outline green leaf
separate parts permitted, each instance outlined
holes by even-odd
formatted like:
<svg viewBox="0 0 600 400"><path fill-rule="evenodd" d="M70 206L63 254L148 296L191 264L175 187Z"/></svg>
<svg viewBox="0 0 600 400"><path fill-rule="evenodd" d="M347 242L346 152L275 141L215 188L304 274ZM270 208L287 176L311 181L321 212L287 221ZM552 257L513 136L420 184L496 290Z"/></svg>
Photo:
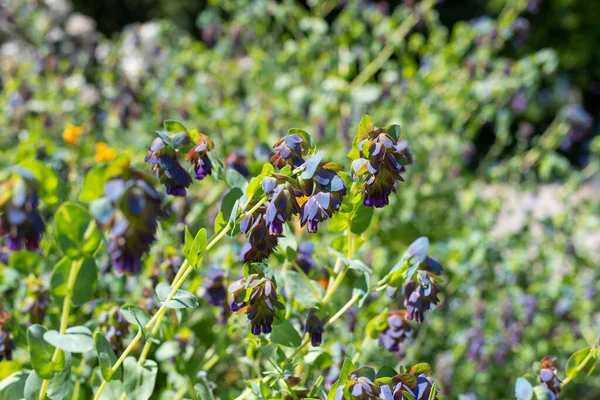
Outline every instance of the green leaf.
<svg viewBox="0 0 600 400"><path fill-rule="evenodd" d="M207 242L206 229L202 228L196 235L193 242L192 246L190 248L187 259L190 265L196 268L200 267L203 259L203 255L206 249Z"/></svg>
<svg viewBox="0 0 600 400"><path fill-rule="evenodd" d="M163 126L164 124L164 128L166 131L174 134L187 131L187 128L181 123L177 121L173 120L165 120Z"/></svg>
<svg viewBox="0 0 600 400"><path fill-rule="evenodd" d="M515 395L518 400L531 400L534 394L533 387L529 381L523 377L519 377L516 381L515 390Z"/></svg>
<svg viewBox="0 0 600 400"><path fill-rule="evenodd" d="M355 281L353 291L353 296L358 296L358 300L357 305L360 309L364 303L369 294L370 280L370 275L367 273L362 273L359 279Z"/></svg>
<svg viewBox="0 0 600 400"><path fill-rule="evenodd" d="M121 307L121 311L124 317L129 323L142 329L149 323L150 319L146 311L142 308L138 306L129 304L126 304Z"/></svg>
<svg viewBox="0 0 600 400"><path fill-rule="evenodd" d="M28 371L22 370L12 374L1 381L0 382L0 398L8 400L15 399L22 399L24 394L25 386L29 373Z"/></svg>
<svg viewBox="0 0 600 400"><path fill-rule="evenodd" d="M215 232L217 232L224 228L228 223L234 222L237 215L237 210L239 207L239 200L243 195L243 191L238 188L232 188L223 198L221 204L221 208L214 225Z"/></svg>
<svg viewBox="0 0 600 400"><path fill-rule="evenodd" d="M30 159L21 163L20 166L29 170L34 176L38 182L41 201L48 205L52 205L57 203L59 199L58 196L59 190L58 192L59 180L58 176L54 171L41 161Z"/></svg>
<svg viewBox="0 0 600 400"><path fill-rule="evenodd" d="M367 207L360 203L356 211L353 215L351 221L350 231L355 234L359 235L366 231L369 226L371 222L374 211L374 207Z"/></svg>
<svg viewBox="0 0 600 400"><path fill-rule="evenodd" d="M194 240L194 237L189 230L189 229L186 225L185 230L185 234L184 247L183 252L185 257L187 258L188 256Z"/></svg>
<svg viewBox="0 0 600 400"><path fill-rule="evenodd" d="M127 357L124 361L124 388L128 399L144 400L148 400L153 393L158 368L156 362L152 360L147 360L142 367L139 365L134 357Z"/></svg>
<svg viewBox="0 0 600 400"><path fill-rule="evenodd" d="M23 272L27 274L31 273L35 273L37 268L40 264L42 260L40 254L26 250L21 251L12 253L9 259L9 266L19 271Z"/></svg>
<svg viewBox="0 0 600 400"><path fill-rule="evenodd" d="M319 299L315 298L313 291L306 280L300 273L293 271L287 271L284 276L284 284L291 297L305 308L310 308L316 305L319 301ZM313 287L316 288L316 287L313 283Z"/></svg>
<svg viewBox="0 0 600 400"><path fill-rule="evenodd" d="M93 258L85 258L82 262L81 266L75 278L72 292L71 303L76 306L82 305L91 299L93 295L98 279L98 273L96 263ZM68 257L63 257L53 269L51 277L51 294L56 297L60 298L65 297L68 291L68 279L73 263Z"/></svg>
<svg viewBox="0 0 600 400"><path fill-rule="evenodd" d="M111 368L117 362L117 357L108 341L101 332L97 332L94 336L94 344L99 363L101 373L104 379L108 382L112 380L113 378L118 380L122 379L122 367L121 365L113 375L111 372Z"/></svg>
<svg viewBox="0 0 600 400"><path fill-rule="evenodd" d="M270 341L273 343L288 347L296 347L300 346L302 342L302 338L298 332L289 321L285 320L278 324L273 327L273 331L270 335Z"/></svg>
<svg viewBox="0 0 600 400"><path fill-rule="evenodd" d="M171 286L163 282L157 285L156 289L157 297L166 307L174 309L189 308L193 308L198 307L199 303L197 298L192 294L186 291L179 289L170 301L166 302L165 301L172 290Z"/></svg>
<svg viewBox="0 0 600 400"><path fill-rule="evenodd" d="M376 378L391 377L398 375L394 368L391 367L387 365L383 365L379 370L376 375Z"/></svg>
<svg viewBox="0 0 600 400"><path fill-rule="evenodd" d="M429 241L427 237L420 237L412 243L408 248L404 254L404 257L409 261L411 265L417 265L421 263L426 259L429 246Z"/></svg>
<svg viewBox="0 0 600 400"><path fill-rule="evenodd" d="M594 370L596 366L596 360L594 357L590 357L585 363L584 365L580 366L593 348L587 347L577 351L570 356L567 362L565 371L567 377L572 379L575 382L580 382L584 380L586 376L590 376ZM579 366L579 372L576 370Z"/></svg>
<svg viewBox="0 0 600 400"><path fill-rule="evenodd" d="M340 371L340 373L338 381L340 384L345 384L349 379L350 373L356 369L356 368L354 364L350 359L346 358Z"/></svg>
<svg viewBox="0 0 600 400"><path fill-rule="evenodd" d="M241 190L242 194L246 189L248 185L246 178L237 171L233 169L228 169L226 173L226 182L228 186L232 189L236 188Z"/></svg>
<svg viewBox="0 0 600 400"><path fill-rule="evenodd" d="M316 144L314 139L312 135L309 133L303 130L296 128L292 128L286 133L289 135L295 134L303 138L303 139L306 143L308 145L308 149L309 153L314 153L316 149Z"/></svg>
<svg viewBox="0 0 600 400"><path fill-rule="evenodd" d="M94 342L91 331L86 326L76 326L67 329L65 334L61 334L55 330L50 330L43 335L44 340L52 345L61 349L67 352L76 353L84 353L93 349L94 347Z"/></svg>
<svg viewBox="0 0 600 400"><path fill-rule="evenodd" d="M85 256L92 256L100 244L102 237L91 214L79 204L68 202L61 205L55 214L54 227L54 232L57 243L62 252L70 258L75 259Z"/></svg>
<svg viewBox="0 0 600 400"><path fill-rule="evenodd" d="M69 352L64 352L64 362L62 370L54 375L50 381L46 393L46 398L52 400L63 400L69 385L69 379L71 368L72 358ZM26 400L38 400L40 391L44 379L42 378L33 370L26 379L24 390L24 396Z"/></svg>
<svg viewBox="0 0 600 400"><path fill-rule="evenodd" d="M79 201L90 202L104 196L104 186L108 178L107 169L108 171L108 165L98 165L89 170L85 177L82 190L79 196Z"/></svg>
<svg viewBox="0 0 600 400"><path fill-rule="evenodd" d="M359 141L364 138L368 136L368 133L372 131L374 129L374 125L372 120L370 116L366 114L364 114L361 119L358 131L357 137Z"/></svg>
<svg viewBox="0 0 600 400"><path fill-rule="evenodd" d="M401 135L401 126L397 124L392 124L385 127L384 128L388 134L396 140L400 140L399 139Z"/></svg>
<svg viewBox="0 0 600 400"><path fill-rule="evenodd" d="M30 359L32 365L38 376L39 376L45 379L50 379L54 374L52 360L54 349L50 347L43 337L47 330L46 328L38 324L36 324L29 327L27 331L27 339L29 347Z"/></svg>

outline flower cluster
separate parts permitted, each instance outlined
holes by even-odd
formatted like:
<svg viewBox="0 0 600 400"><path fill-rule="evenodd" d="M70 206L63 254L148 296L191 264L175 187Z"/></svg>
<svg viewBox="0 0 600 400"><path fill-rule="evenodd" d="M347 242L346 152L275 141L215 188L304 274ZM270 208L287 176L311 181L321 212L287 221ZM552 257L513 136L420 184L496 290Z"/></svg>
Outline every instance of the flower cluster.
<svg viewBox="0 0 600 400"><path fill-rule="evenodd" d="M379 333L378 340L379 345L384 347L391 352L400 352L400 344L406 339L412 337L412 329L405 318L406 312L405 310L398 310L390 313L387 318L385 328Z"/></svg>
<svg viewBox="0 0 600 400"><path fill-rule="evenodd" d="M10 316L5 310L3 310L0 304L0 362L5 359L9 361L12 360L12 353L15 348L14 338L12 334L7 327Z"/></svg>
<svg viewBox="0 0 600 400"><path fill-rule="evenodd" d="M246 263L259 262L269 257L273 252L278 242L278 237L269 233L266 220L267 206L262 204L255 212L244 219L240 224L240 231L245 234L247 238L247 242L242 249L240 257L240 261Z"/></svg>
<svg viewBox="0 0 600 400"><path fill-rule="evenodd" d="M158 225L158 219L162 214L160 194L151 184L147 176L130 168L124 168L119 176L109 179L104 188L104 193L110 205L95 213L96 218L101 225L109 228L109 241L107 247L112 264L118 273L138 274L141 270L142 265L141 260L142 256L149 251L151 245L155 240L155 235Z"/></svg>
<svg viewBox="0 0 600 400"><path fill-rule="evenodd" d="M556 374L558 369L557 365L557 361L556 357L550 356L546 356L541 360L540 365L540 384L550 391L554 395L553 399L558 399L558 396L561 390L561 382Z"/></svg>
<svg viewBox="0 0 600 400"><path fill-rule="evenodd" d="M436 282L435 277L432 273L425 271L419 271L417 279L409 281L404 287L404 305L406 309L406 318L409 320L415 319L419 323L424 322L424 313L430 310L434 310L439 302L438 294L440 290Z"/></svg>
<svg viewBox="0 0 600 400"><path fill-rule="evenodd" d="M332 163L321 163L322 152L316 154L305 161L303 157L308 154L309 145L303 137L297 134L289 134L274 145L275 153L270 160L271 164L281 170L268 176L262 176L262 187L267 199L266 204L261 206L240 224L241 231L246 234L248 240L242 251L241 260L246 263L262 261L270 256L277 245L278 237L282 235L284 224L291 220L293 216L298 215L302 226L306 226L309 233L317 232L319 223L331 217L340 208L347 189L345 182L338 173L342 166ZM291 168L299 169L290 175ZM295 175L300 170L300 176Z"/></svg>
<svg viewBox="0 0 600 400"><path fill-rule="evenodd" d="M439 399L437 387L434 390L434 382L430 376L430 366L427 364L416 364L408 370L392 377L375 378L375 374L373 370L369 368L361 368L350 373L349 379L345 384L338 387L336 391L335 400L365 400L372 399L395 400L410 400L408 399L420 400Z"/></svg>
<svg viewBox="0 0 600 400"><path fill-rule="evenodd" d="M222 270L215 268L210 268L205 271L202 287L205 289L204 296L209 302L211 304L220 308L220 314L218 319L220 323L225 323L229 315L230 311L227 305L227 289L225 286L225 274Z"/></svg>
<svg viewBox="0 0 600 400"><path fill-rule="evenodd" d="M178 154L182 151L186 152L185 159L192 164L195 179L200 180L211 174L213 166L208 154L214 147L212 140L207 136L194 130L187 130L181 124L171 130L180 130L176 132L157 132L158 136L150 146L145 161L151 165L152 171L165 186L167 194L175 196L185 196L192 181L190 174L182 167L178 160Z"/></svg>
<svg viewBox="0 0 600 400"><path fill-rule="evenodd" d="M264 278L260 278L258 274L253 274L234 282L229 286L230 300L229 304L231 311L239 313L245 313L251 322L251 332L255 335L260 335L261 331L266 334L271 332L276 309L284 309L283 305L278 299L275 285L271 280Z"/></svg>
<svg viewBox="0 0 600 400"><path fill-rule="evenodd" d="M352 165L353 180L360 180L365 206L381 208L389 204L389 196L395 189L396 182L403 181L401 174L405 172L405 166L413 162L412 155L406 140L399 140L400 126L394 125L383 128L375 128L369 117L364 116L356 143L355 159Z"/></svg>
<svg viewBox="0 0 600 400"><path fill-rule="evenodd" d="M121 354L124 346L123 342L129 331L129 323L128 323L118 307L112 307L110 310L102 312L98 317L99 326L112 348L116 354Z"/></svg>
<svg viewBox="0 0 600 400"><path fill-rule="evenodd" d="M346 184L337 172L342 168L339 165L332 163L321 164L317 168L312 178L303 181L302 191L304 196L309 198L301 205L300 215L300 219L302 226L307 225L307 229L309 233L316 233L320 222L332 217L335 212L341 207L342 201L347 192Z"/></svg>
<svg viewBox="0 0 600 400"><path fill-rule="evenodd" d="M305 326L305 333L308 333L311 339L311 344L316 347L321 345L322 341L322 336L324 331L324 327L322 322L316 314L318 310L314 309L311 309L307 318Z"/></svg>
<svg viewBox="0 0 600 400"><path fill-rule="evenodd" d="M38 210L39 201L38 186L37 181L29 171L24 169L19 169L19 176L9 180L2 184L0 191L3 194L0 197L0 236L7 236L7 246L10 251L19 251L24 245L27 250L34 250L39 248L41 236L45 230L45 224Z"/></svg>
<svg viewBox="0 0 600 400"><path fill-rule="evenodd" d="M434 389L434 382L430 376L430 366L426 364L417 364L412 367L405 373L399 374L392 378L392 391L387 386L385 390L382 390L383 394L381 398L385 400L402 400L411 398L418 400L439 399L437 391L437 388ZM406 396L405 391L413 396L411 397ZM432 398L432 390L435 391Z"/></svg>

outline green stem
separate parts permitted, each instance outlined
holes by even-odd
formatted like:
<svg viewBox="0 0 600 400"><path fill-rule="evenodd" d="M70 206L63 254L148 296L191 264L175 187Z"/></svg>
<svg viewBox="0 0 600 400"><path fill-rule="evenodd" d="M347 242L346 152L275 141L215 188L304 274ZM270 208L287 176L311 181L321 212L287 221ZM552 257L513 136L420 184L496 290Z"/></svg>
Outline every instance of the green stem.
<svg viewBox="0 0 600 400"><path fill-rule="evenodd" d="M66 333L71 306L71 299L76 277L83 263L83 258L77 260L73 260L72 263L67 282L67 292L64 298L63 303L59 332L61 335ZM46 394L50 380L45 379L42 383L39 396L39 400L43 400L46 398ZM60 356L62 350L60 348L56 348L52 358L52 363L56 363Z"/></svg>
<svg viewBox="0 0 600 400"><path fill-rule="evenodd" d="M593 357L596 350L596 349L592 347L587 355L582 361L575 369L575 374L569 376L563 381L561 385L561 389L569 383L585 368L589 360Z"/></svg>

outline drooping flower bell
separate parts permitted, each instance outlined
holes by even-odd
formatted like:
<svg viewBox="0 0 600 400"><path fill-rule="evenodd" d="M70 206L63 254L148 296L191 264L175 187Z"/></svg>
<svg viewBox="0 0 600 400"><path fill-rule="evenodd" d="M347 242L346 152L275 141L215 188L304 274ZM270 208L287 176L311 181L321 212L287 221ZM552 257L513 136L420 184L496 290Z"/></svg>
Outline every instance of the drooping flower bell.
<svg viewBox="0 0 600 400"><path fill-rule="evenodd" d="M156 138L152 143L144 160L151 165L151 170L165 187L167 194L175 196L185 196L187 192L187 188L191 185L192 180L189 174L178 162L176 152L165 144L161 138Z"/></svg>
<svg viewBox="0 0 600 400"><path fill-rule="evenodd" d="M19 251L24 247L28 250L34 250L39 248L41 236L45 230L45 225L41 216L38 211L39 200L38 189L38 183L34 176L27 170L20 168L17 171L20 176L14 178L6 181L0 187L2 194L0 197L0 236L6 236L7 240L7 246L9 251Z"/></svg>
<svg viewBox="0 0 600 400"><path fill-rule="evenodd" d="M207 153L213 149L214 145L211 139L207 136L203 134L198 134L195 145L187 154L185 158L193 164L194 172L194 179L201 180L212 173L212 164Z"/></svg>
<svg viewBox="0 0 600 400"><path fill-rule="evenodd" d="M337 173L340 167L336 164L330 163L319 165L311 179L305 180L302 188L305 196L310 196L307 201L302 204L300 212L300 219L302 226L307 225L308 232L313 233L317 232L319 223L331 217L341 206L343 198L346 194L347 188L343 180Z"/></svg>
<svg viewBox="0 0 600 400"><path fill-rule="evenodd" d="M121 312L118 307L114 307L107 311L103 311L98 317L99 326L112 348L116 354L121 354L124 347L124 340L129 333L129 324Z"/></svg>
<svg viewBox="0 0 600 400"><path fill-rule="evenodd" d="M440 290L436 282L433 274L423 271L419 271L418 277L417 281L413 280L409 281L404 287L404 305L406 308L406 319L411 320L415 319L416 322L421 323L424 321L424 313L430 310L434 310L439 302L438 294Z"/></svg>
<svg viewBox="0 0 600 400"><path fill-rule="evenodd" d="M357 156L352 165L353 179L361 181L365 206L381 208L389 204L389 196L395 189L396 182L404 180L401 175L405 170L405 166L412 163L412 155L406 141L399 139L400 129L399 125L393 125L383 128L375 128L368 117L364 115L356 144Z"/></svg>
<svg viewBox="0 0 600 400"><path fill-rule="evenodd" d="M230 286L229 291L231 295L230 307L232 311L246 314L251 323L251 332L255 335L266 334L271 332L276 309L284 309L283 304L278 300L275 286L273 282L266 278L261 278L256 274L252 274L246 278L235 282Z"/></svg>
<svg viewBox="0 0 600 400"><path fill-rule="evenodd" d="M405 318L406 310L398 310L390 313L387 319L387 324L383 331L380 332L378 338L378 343L389 351L394 353L400 351L400 344L406 339L411 337L413 332L412 329Z"/></svg>
<svg viewBox="0 0 600 400"><path fill-rule="evenodd" d="M96 214L96 218L100 224L109 228L109 241L107 247L112 264L118 273L138 274L142 268L141 257L150 250L150 246L155 240L155 235L158 225L158 218L162 216L161 197L143 174L130 168L125 168L121 175L108 180L105 186L104 191L106 197L110 203L109 212Z"/></svg>
<svg viewBox="0 0 600 400"><path fill-rule="evenodd" d="M10 318L10 314L4 310L0 304L0 363L5 359L8 361L12 360L12 353L15 349L14 338L12 334L9 330L7 325Z"/></svg>
<svg viewBox="0 0 600 400"><path fill-rule="evenodd" d="M225 304L227 296L227 290L224 285L225 274L222 270L215 268L210 268L206 270L204 275L204 279L201 286L205 289L205 296L209 302L211 304L215 306L222 306Z"/></svg>
<svg viewBox="0 0 600 400"><path fill-rule="evenodd" d="M306 322L305 327L305 333L308 333L310 335L311 341L312 346L316 347L321 345L322 341L322 336L324 331L324 327L322 322L316 314L317 310L313 308L309 312Z"/></svg>
<svg viewBox="0 0 600 400"><path fill-rule="evenodd" d="M268 200L266 204L265 221L268 227L269 235L278 236L283 234L283 226L287 221L291 220L292 216L298 214L300 207L297 202L296 198L298 194L296 189L285 183L278 184L276 178L270 177L265 177L262 182L263 190L267 196Z"/></svg>
<svg viewBox="0 0 600 400"><path fill-rule="evenodd" d="M225 160L225 164L227 168L232 169L236 171L246 178L250 177L250 172L247 165L247 158L246 154L242 151L235 151L228 154Z"/></svg>
<svg viewBox="0 0 600 400"><path fill-rule="evenodd" d="M266 259L272 254L278 243L278 235L272 235L269 231L266 220L267 205L262 205L251 215L245 218L240 224L240 230L247 236L247 241L241 251L240 260L245 263L260 262Z"/></svg>
<svg viewBox="0 0 600 400"><path fill-rule="evenodd" d="M178 160L178 155L182 152L186 154L185 159L189 161L193 167L195 179L202 180L212 172L213 166L208 154L214 147L212 140L206 135L194 130L188 130L181 124L175 121L165 121L165 131L157 131L158 138L153 141L144 160L152 166L152 171L165 186L168 194L176 196L185 196L192 181L190 174L182 167Z"/></svg>
<svg viewBox="0 0 600 400"><path fill-rule="evenodd" d="M289 134L277 141L273 146L275 153L270 159L270 163L278 168L282 168L287 165L291 166L293 168L298 167L304 163L303 155L306 153L307 148L307 144L302 137L296 134Z"/></svg>
<svg viewBox="0 0 600 400"><path fill-rule="evenodd" d="M546 356L541 360L540 367L540 381L541 385L548 389L555 397L553 398L558 399L559 394L561 390L561 382L558 378L556 374L558 369L557 365L557 361L556 357L552 356Z"/></svg>
<svg viewBox="0 0 600 400"><path fill-rule="evenodd" d="M316 269L316 263L312 256L313 256L314 252L314 242L303 242L298 245L295 262L298 266L305 274L309 274L311 270Z"/></svg>

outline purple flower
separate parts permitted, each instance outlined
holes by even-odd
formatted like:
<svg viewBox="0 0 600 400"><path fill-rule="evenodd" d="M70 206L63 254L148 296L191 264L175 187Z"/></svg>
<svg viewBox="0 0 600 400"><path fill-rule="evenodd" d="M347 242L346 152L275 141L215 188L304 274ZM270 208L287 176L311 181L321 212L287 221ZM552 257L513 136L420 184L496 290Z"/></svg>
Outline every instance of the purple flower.
<svg viewBox="0 0 600 400"><path fill-rule="evenodd" d="M7 193L0 201L0 236L7 236L7 246L9 251L19 251L24 247L31 251L39 248L41 236L45 230L45 225L38 211L39 199L37 186L37 182L33 176L29 171L23 170L21 177L6 181L0 188L0 191Z"/></svg>
<svg viewBox="0 0 600 400"><path fill-rule="evenodd" d="M251 175L247 165L247 157L244 152L240 151L236 151L228 154L225 160L225 165L229 168L235 170L243 176L247 178Z"/></svg>
<svg viewBox="0 0 600 400"><path fill-rule="evenodd" d="M263 205L256 210L254 214L247 217L240 224L240 230L247 236L247 241L243 248L239 259L245 263L260 262L269 257L273 252L278 242L278 235L272 235L267 227L266 216L267 206Z"/></svg>
<svg viewBox="0 0 600 400"><path fill-rule="evenodd" d="M158 219L162 214L160 194L150 185L143 175L136 171L127 168L122 176L109 180L105 186L105 195L112 203L113 211L109 218L100 220L97 215L98 222L109 227L109 241L107 247L113 266L118 273L138 274L141 270L142 265L141 260L142 256L149 251L151 245L155 240L155 235L158 225Z"/></svg>
<svg viewBox="0 0 600 400"><path fill-rule="evenodd" d="M185 196L187 192L187 188L191 185L192 179L188 173L179 163L177 159L176 154L173 150L165 145L161 138L156 138L152 143L144 160L151 165L151 170L166 188L167 194L175 196Z"/></svg>
<svg viewBox="0 0 600 400"><path fill-rule="evenodd" d="M560 393L561 389L561 383L560 379L556 376L557 370L557 361L556 357L552 356L546 356L541 360L540 367L541 367L540 374L540 381L541 385L545 387L553 394L558 398L558 394Z"/></svg>
<svg viewBox="0 0 600 400"><path fill-rule="evenodd" d="M391 312L387 319L387 324L383 331L378 335L378 343L389 351L393 353L400 351L400 344L406 339L412 337L412 329L405 318L406 310L396 310L398 311Z"/></svg>
<svg viewBox="0 0 600 400"><path fill-rule="evenodd" d="M432 274L428 273L419 274L418 283L413 280L409 281L404 287L404 305L406 308L406 319L411 320L415 319L416 322L421 323L424 321L424 314L426 311L433 310L439 302L438 294L440 290Z"/></svg>
<svg viewBox="0 0 600 400"><path fill-rule="evenodd" d="M270 163L278 168L282 168L288 164L294 168L298 167L304 163L302 156L305 154L308 147L306 143L302 137L296 134L291 134L282 138L273 145L275 153L270 159Z"/></svg>
<svg viewBox="0 0 600 400"><path fill-rule="evenodd" d="M307 225L308 232L313 233L317 232L319 223L331 217L341 206L343 198L346 195L347 189L346 185L342 179L337 173L338 166L331 163L319 165L312 179L304 181L303 192L308 198L301 207L300 214L301 226Z"/></svg>
<svg viewBox="0 0 600 400"><path fill-rule="evenodd" d="M276 179L272 177L265 177L262 183L264 192L267 196L268 201L266 205L265 219L270 235L277 236L283 234L283 224L290 220L292 216L298 214L300 209L296 199L297 194L293 193L299 191L286 183L278 184Z"/></svg>
<svg viewBox="0 0 600 400"><path fill-rule="evenodd" d="M322 341L322 337L324 330L323 324L316 314L317 310L315 309L311 309L307 318L305 326L305 333L308 333L310 335L311 341L312 346L316 347L321 345Z"/></svg>
<svg viewBox="0 0 600 400"><path fill-rule="evenodd" d="M304 242L298 245L298 249L296 255L296 263L305 274L309 274L310 270L316 269L316 263L312 257L314 253L314 242Z"/></svg>
<svg viewBox="0 0 600 400"><path fill-rule="evenodd" d="M357 145L360 157L352 163L352 171L354 179L361 180L365 206L380 208L389 204L389 195L395 191L395 183L404 180L401 175L405 170L405 165L412 163L412 156L406 141L394 139L384 128L374 128L367 132L365 137L361 138Z"/></svg>
<svg viewBox="0 0 600 400"><path fill-rule="evenodd" d="M193 164L194 170L194 179L201 180L212 173L212 164L208 156L208 152L214 147L212 140L207 136L203 134L199 134L196 144L187 154L185 158Z"/></svg>
<svg viewBox="0 0 600 400"><path fill-rule="evenodd" d="M129 323L128 323L118 307L112 307L110 310L102 312L98 317L98 322L100 328L116 354L121 354L123 350L124 344L123 342L125 338L129 333Z"/></svg>
<svg viewBox="0 0 600 400"><path fill-rule="evenodd" d="M224 285L225 272L216 268L210 268L206 270L204 275L204 279L201 286L205 289L205 296L209 302L211 304L215 306L222 306L226 303L227 291Z"/></svg>
<svg viewBox="0 0 600 400"><path fill-rule="evenodd" d="M230 286L229 291L231 295L230 305L233 305L230 310L240 313L245 313L251 324L251 332L255 335L266 334L271 332L276 309L284 309L283 304L278 300L275 286L273 282L265 278L260 278L257 274L254 274L235 282Z"/></svg>

